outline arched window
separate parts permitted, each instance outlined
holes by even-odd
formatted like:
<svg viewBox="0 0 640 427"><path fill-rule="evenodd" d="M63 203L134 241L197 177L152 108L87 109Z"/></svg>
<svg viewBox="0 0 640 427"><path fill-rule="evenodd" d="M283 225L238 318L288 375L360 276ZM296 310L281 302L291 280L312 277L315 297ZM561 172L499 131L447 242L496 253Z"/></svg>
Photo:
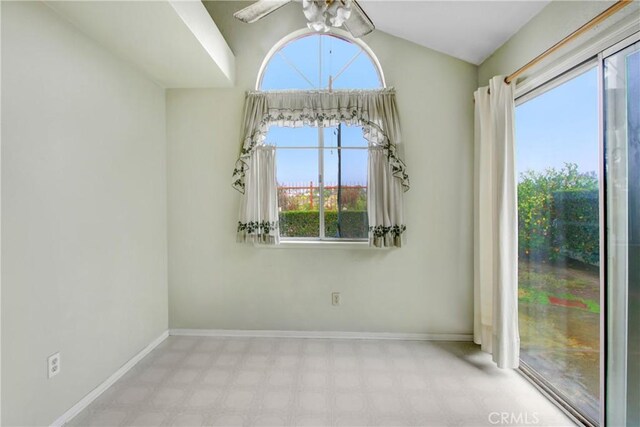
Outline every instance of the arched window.
<svg viewBox="0 0 640 427"><path fill-rule="evenodd" d="M378 62L370 49L361 40L353 40L345 35L309 33L305 31L292 34L278 43L267 56L259 74L257 90L334 90L351 89L375 89L385 87L383 74Z"/></svg>
<svg viewBox="0 0 640 427"><path fill-rule="evenodd" d="M375 56L362 41L352 40L343 32L320 34L300 31L285 38L270 50L260 70L255 92L248 93L246 97L242 136L242 147L233 172L233 187L243 194L237 228L237 242L276 245L282 240L349 240L368 241L369 245L377 247L401 247L405 230L403 207L403 192L409 190L409 178L398 150L401 140L399 119L394 88L385 88L384 77Z"/></svg>
<svg viewBox="0 0 640 427"><path fill-rule="evenodd" d="M270 126L265 143L276 147L276 176L278 188L279 232L281 239L322 240L367 240L369 233L367 206L367 172L369 144L363 135L363 126L341 124L331 127L286 127ZM352 40L345 35L309 33L302 32L290 35L275 46L267 56L259 73L257 89L263 91L312 91L371 90L385 87L383 74L375 57L368 47L360 41Z"/></svg>

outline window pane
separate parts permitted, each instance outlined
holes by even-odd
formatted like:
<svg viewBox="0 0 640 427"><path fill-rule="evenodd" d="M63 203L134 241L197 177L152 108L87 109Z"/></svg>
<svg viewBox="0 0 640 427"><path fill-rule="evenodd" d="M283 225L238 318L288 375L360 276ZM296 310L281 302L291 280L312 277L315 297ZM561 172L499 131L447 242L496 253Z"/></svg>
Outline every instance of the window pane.
<svg viewBox="0 0 640 427"><path fill-rule="evenodd" d="M314 149L288 149L278 149L276 160L277 164L278 198L280 226L280 237L319 237L319 211L318 156L318 151Z"/></svg>
<svg viewBox="0 0 640 427"><path fill-rule="evenodd" d="M273 145L277 147L318 147L318 129L313 127L291 128L271 126L269 130L266 139L266 144Z"/></svg>
<svg viewBox="0 0 640 427"><path fill-rule="evenodd" d="M374 64L365 52L362 52L341 75L337 76L333 83L333 88L336 89L363 88L378 88L382 86Z"/></svg>
<svg viewBox="0 0 640 427"><path fill-rule="evenodd" d="M328 89L330 75L333 79L332 88L337 89L359 89L380 88L382 84L376 65L369 56L359 45L333 35L325 34L311 34L293 40L284 46L270 58L263 73L260 90L269 90L296 89L302 90L317 89Z"/></svg>
<svg viewBox="0 0 640 427"><path fill-rule="evenodd" d="M368 150L366 141L362 135L362 128L357 126L350 127L341 126L341 142L348 147L337 150L338 140L338 128L322 128L324 143L329 146L324 149L324 190L321 197L318 178L319 151L313 147L319 147L318 128L286 128L272 127L267 136L268 143L278 147L277 160L278 196L281 230L281 237L313 237L363 239L368 238L368 224L366 191ZM320 234L320 218L323 214L325 223L324 236ZM320 207L320 203L324 203L322 213Z"/></svg>
<svg viewBox="0 0 640 427"><path fill-rule="evenodd" d="M367 164L368 154L367 150L351 149L345 148L341 150L328 148L324 150L325 182L324 196L325 236L331 238L366 239L368 235L367 194Z"/></svg>
<svg viewBox="0 0 640 427"><path fill-rule="evenodd" d="M367 54L358 45L354 44L335 36L325 35L322 39L322 88L328 88L330 75L333 79L332 87L335 89L366 88L379 88L381 84L376 68Z"/></svg>
<svg viewBox="0 0 640 427"><path fill-rule="evenodd" d="M304 76L313 83L317 89L319 85L319 74L320 60L319 56L320 48L320 35L314 35L305 37L298 39L294 42L288 44L280 50Z"/></svg>
<svg viewBox="0 0 640 427"><path fill-rule="evenodd" d="M346 66L351 59L361 50L360 47L337 37L327 35L323 37L322 46L322 78L323 87L328 87L329 81L329 76L335 76L342 68Z"/></svg>
<svg viewBox="0 0 640 427"><path fill-rule="evenodd" d="M518 190L519 246L519 314L521 345L521 359L579 411L594 421L599 420L600 352L599 205L598 89L597 72L594 68L517 107L516 112L517 164L519 173Z"/></svg>
<svg viewBox="0 0 640 427"><path fill-rule="evenodd" d="M368 148L368 142L363 135L363 130L361 126L351 126L341 125L341 143L342 147L351 147ZM324 136L324 147L337 147L337 128L326 128Z"/></svg>
<svg viewBox="0 0 640 427"><path fill-rule="evenodd" d="M293 89L308 90L316 88L317 78L310 81L315 84L313 86L302 77L280 54L275 54L270 60L263 75L261 86L262 90L274 90Z"/></svg>
<svg viewBox="0 0 640 427"><path fill-rule="evenodd" d="M607 274L608 330L607 343L609 351L607 357L607 425L640 425L640 367L637 362L640 358L640 261L640 203L640 41L622 50L604 60L604 71L605 151L607 178Z"/></svg>

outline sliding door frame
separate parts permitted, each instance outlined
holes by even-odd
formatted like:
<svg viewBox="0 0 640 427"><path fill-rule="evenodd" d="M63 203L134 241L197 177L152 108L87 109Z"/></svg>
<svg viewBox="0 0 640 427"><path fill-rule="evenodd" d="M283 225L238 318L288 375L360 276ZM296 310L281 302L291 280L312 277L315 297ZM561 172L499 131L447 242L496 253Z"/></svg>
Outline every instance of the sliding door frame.
<svg viewBox="0 0 640 427"><path fill-rule="evenodd" d="M606 58L640 41L640 31L628 31L630 27L626 26L616 33L614 38L609 36L575 53L571 58L552 68L544 70L528 79L516 93L515 106L520 105L564 83L594 67L598 69L598 108L599 190L600 286L600 413L600 419L596 421L587 418L571 405L566 397L539 374L521 360L518 371L530 381L572 419L579 424L592 427L605 426L610 419L607 415L607 403L612 399L626 399L626 396L613 395L608 383L617 384L618 381L626 381L626 378L610 378L608 364L610 355L608 351L610 323L608 305L609 299L607 253L608 244L607 223L607 184L604 125L605 116L604 111L604 62Z"/></svg>
<svg viewBox="0 0 640 427"><path fill-rule="evenodd" d="M607 309L610 301L616 297L620 297L619 290L612 289L608 282L605 291L607 296L604 320L606 339L603 359L605 363L601 372L601 386L604 398L601 403L603 407L602 414L602 425L626 425L628 409L627 400L628 386L627 382L628 374L628 360L629 352L628 341L630 324L628 311L629 305L628 289L623 290L624 308L624 318L613 319L609 314ZM600 72L600 84L602 85L600 114L602 115L601 122L603 129L601 134L603 151L607 149L607 142L604 133L604 123L606 117L604 92L606 88L604 71L605 61L609 58L640 42L640 33L639 31L599 53L598 57ZM606 221L607 201L607 176L606 173L603 192L604 202L601 207L601 213ZM604 241L604 264L608 262L608 236L605 228ZM620 370L613 370L610 360L621 360L624 367ZM617 406L617 413L610 413L606 410L615 402ZM615 336L625 335L623 342L614 342ZM606 169L606 155L602 161L601 167ZM614 351L609 351L609 344L615 344L611 347ZM608 276L609 272L608 267L605 272ZM618 313L611 313L612 317ZM605 227L609 222L605 221Z"/></svg>

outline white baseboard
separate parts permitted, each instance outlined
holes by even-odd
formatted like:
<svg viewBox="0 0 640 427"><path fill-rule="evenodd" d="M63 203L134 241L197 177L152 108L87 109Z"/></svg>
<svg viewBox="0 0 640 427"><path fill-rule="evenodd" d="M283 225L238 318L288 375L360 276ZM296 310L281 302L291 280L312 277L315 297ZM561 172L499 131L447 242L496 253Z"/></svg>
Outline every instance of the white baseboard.
<svg viewBox="0 0 640 427"><path fill-rule="evenodd" d="M174 336L192 336L215 337L250 337L273 338L304 338L327 339L364 339L387 340L437 341L457 341L468 342L473 340L472 334L453 334L407 333L363 332L345 332L337 331L333 332L319 331L288 331L266 330L229 330L207 329L169 329L169 335Z"/></svg>
<svg viewBox="0 0 640 427"><path fill-rule="evenodd" d="M169 330L165 331L142 350L133 357L122 366L113 374L89 393L50 425L53 427L59 427L68 422L88 406L111 386L137 364L141 360L161 343L169 336Z"/></svg>

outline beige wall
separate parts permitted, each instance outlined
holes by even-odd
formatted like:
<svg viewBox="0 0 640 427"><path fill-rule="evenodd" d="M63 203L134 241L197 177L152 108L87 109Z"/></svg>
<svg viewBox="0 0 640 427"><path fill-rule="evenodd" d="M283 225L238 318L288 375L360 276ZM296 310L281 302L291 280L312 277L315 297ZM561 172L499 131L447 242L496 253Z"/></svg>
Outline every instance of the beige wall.
<svg viewBox="0 0 640 427"><path fill-rule="evenodd" d="M167 328L166 186L165 91L82 35L40 2L15 3L3 2L2 12L2 425L49 425ZM46 366L47 357L58 350L61 354L61 374L48 380Z"/></svg>
<svg viewBox="0 0 640 427"><path fill-rule="evenodd" d="M471 333L472 329L472 93L476 86L477 67L380 32L364 38L382 63L388 84L396 87L404 135L406 158L413 188L406 194L407 245L399 250L382 251L343 249L265 249L235 244L239 194L231 188L231 173L239 148L239 131L245 91L254 88L259 67L266 54L280 38L304 26L304 17L295 3L253 25L242 24L230 16L242 3L208 2L207 7L236 55L237 88L220 90L169 90L167 95L170 321L171 328L197 328L396 332L419 333ZM329 301L332 290L342 292L342 305L334 308Z"/></svg>

